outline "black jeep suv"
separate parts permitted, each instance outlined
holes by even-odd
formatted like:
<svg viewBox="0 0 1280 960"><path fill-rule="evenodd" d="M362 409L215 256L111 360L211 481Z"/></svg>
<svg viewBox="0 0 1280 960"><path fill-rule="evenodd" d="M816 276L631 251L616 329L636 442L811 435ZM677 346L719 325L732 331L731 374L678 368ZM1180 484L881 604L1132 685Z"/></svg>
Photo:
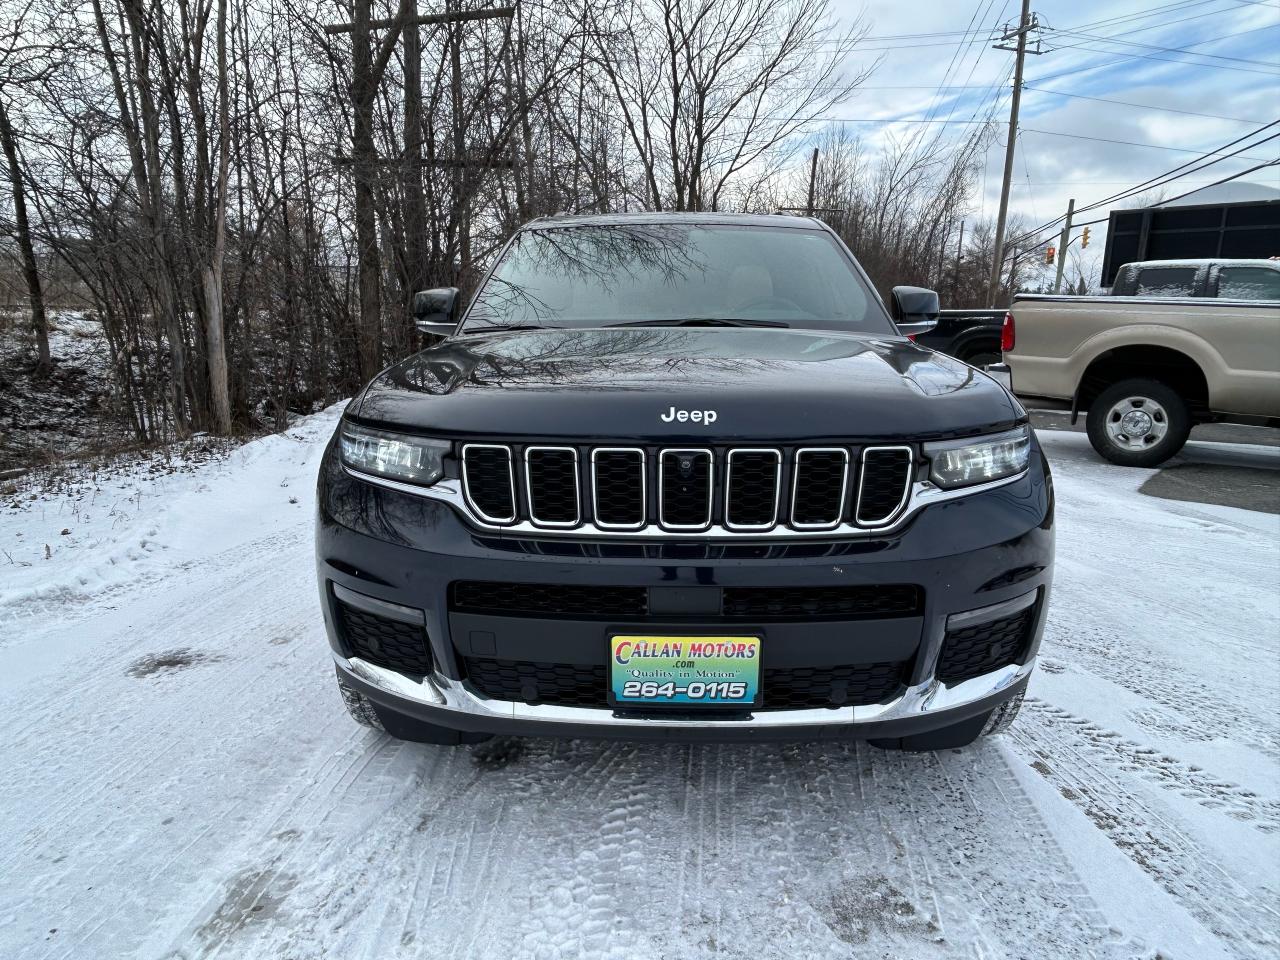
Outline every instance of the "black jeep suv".
<svg viewBox="0 0 1280 960"><path fill-rule="evenodd" d="M1047 607L1053 559L1053 495L1048 466L1018 401L985 373L909 342L937 316L937 295L917 288L895 288L891 316L852 254L828 228L810 218L651 214L545 219L517 231L458 320L453 289L425 291L415 299L419 327L444 339L379 374L348 406L320 468L316 541L319 585L341 693L354 719L404 739L457 744L496 734L714 740L852 737L906 750L954 747L1009 726L1033 667Z"/></svg>

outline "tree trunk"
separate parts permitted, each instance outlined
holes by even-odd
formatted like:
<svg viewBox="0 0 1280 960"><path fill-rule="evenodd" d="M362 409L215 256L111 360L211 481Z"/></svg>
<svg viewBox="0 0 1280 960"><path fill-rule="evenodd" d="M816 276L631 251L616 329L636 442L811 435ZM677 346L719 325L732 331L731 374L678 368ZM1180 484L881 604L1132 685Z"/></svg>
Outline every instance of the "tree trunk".
<svg viewBox="0 0 1280 960"><path fill-rule="evenodd" d="M353 49L351 96L354 117L353 166L355 185L355 209L359 307L358 348L361 379L368 381L381 369L381 266L377 233L375 186L376 158L373 121L376 87L370 44L371 0L355 0L352 35Z"/></svg>
<svg viewBox="0 0 1280 960"><path fill-rule="evenodd" d="M413 294L424 287L426 215L426 207L422 170L422 100L420 26L415 22L418 12L415 0L402 0L404 75L404 150L402 173L402 185L404 196L405 301L406 317L410 316Z"/></svg>
<svg viewBox="0 0 1280 960"><path fill-rule="evenodd" d="M42 287L31 237L26 207L25 193L17 152L16 138L3 99L0 97L0 142L6 157L13 198L17 236L30 305L32 325L36 340L37 352L37 374L44 374L50 369L51 361L48 337L48 328Z"/></svg>
<svg viewBox="0 0 1280 960"><path fill-rule="evenodd" d="M219 137L218 179L215 187L214 236L209 261L202 270L205 300L205 333L209 388L214 432L225 436L231 432L231 410L225 340L223 282L226 240L227 185L230 154L230 105L228 101L228 69L226 45L227 29L227 0L218 0L217 34Z"/></svg>

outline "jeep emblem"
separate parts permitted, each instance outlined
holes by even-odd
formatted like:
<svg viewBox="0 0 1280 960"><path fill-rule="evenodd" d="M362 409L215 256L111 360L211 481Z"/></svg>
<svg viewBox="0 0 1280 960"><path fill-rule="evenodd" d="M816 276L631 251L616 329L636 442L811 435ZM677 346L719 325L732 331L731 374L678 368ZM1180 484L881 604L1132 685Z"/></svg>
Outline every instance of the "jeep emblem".
<svg viewBox="0 0 1280 960"><path fill-rule="evenodd" d="M690 410L678 409L673 406L666 413L660 414L660 419L665 423L677 422L686 423L684 422L701 423L707 425L713 424L718 418L718 413L714 410Z"/></svg>

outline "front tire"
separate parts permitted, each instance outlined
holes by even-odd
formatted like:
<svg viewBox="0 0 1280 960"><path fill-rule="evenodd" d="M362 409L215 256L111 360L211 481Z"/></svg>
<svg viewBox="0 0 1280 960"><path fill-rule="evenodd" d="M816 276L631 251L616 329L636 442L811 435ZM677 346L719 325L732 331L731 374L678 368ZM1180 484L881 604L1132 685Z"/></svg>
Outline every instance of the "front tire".
<svg viewBox="0 0 1280 960"><path fill-rule="evenodd" d="M349 715L359 724L380 731L385 731L382 723L373 707L372 702L356 689L339 677L337 683L340 695Z"/></svg>
<svg viewBox="0 0 1280 960"><path fill-rule="evenodd" d="M1086 423L1087 433L1094 449L1107 460L1120 466L1155 467L1178 453L1186 443L1192 424L1188 405L1171 387L1159 381L1147 379L1129 379L1113 384L1102 391L1089 407Z"/></svg>
<svg viewBox="0 0 1280 960"><path fill-rule="evenodd" d="M339 676L337 682L339 692L349 714L357 723L400 740L450 746L482 742L491 739L491 735L480 733L470 733L432 724L385 709L374 704L370 699Z"/></svg>

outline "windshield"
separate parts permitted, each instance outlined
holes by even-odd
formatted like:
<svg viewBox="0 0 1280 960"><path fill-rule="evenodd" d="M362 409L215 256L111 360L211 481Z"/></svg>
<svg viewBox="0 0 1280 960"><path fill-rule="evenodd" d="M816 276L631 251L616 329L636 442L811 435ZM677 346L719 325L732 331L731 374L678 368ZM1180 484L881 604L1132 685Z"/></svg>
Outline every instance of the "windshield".
<svg viewBox="0 0 1280 960"><path fill-rule="evenodd" d="M738 322L742 324L894 334L888 316L833 238L823 230L776 227L637 223L588 225L524 231L518 234L478 294L464 322L464 332L478 332L495 327L596 327L626 324Z"/></svg>

